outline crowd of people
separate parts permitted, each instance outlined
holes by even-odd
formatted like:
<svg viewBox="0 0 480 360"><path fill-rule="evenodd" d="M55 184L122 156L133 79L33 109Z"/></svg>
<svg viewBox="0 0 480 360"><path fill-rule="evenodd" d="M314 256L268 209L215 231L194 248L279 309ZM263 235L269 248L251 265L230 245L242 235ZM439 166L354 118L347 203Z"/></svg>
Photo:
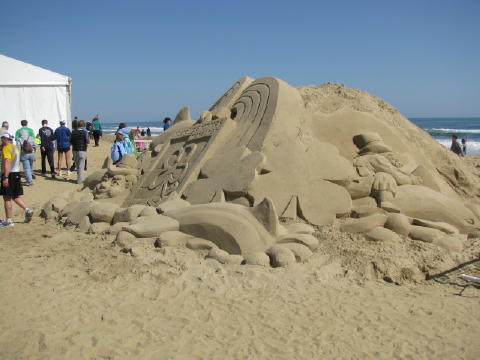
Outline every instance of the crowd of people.
<svg viewBox="0 0 480 360"><path fill-rule="evenodd" d="M143 138L144 136L151 137L151 130L148 126L146 130L140 128L138 125L136 129L132 129L124 123L120 123L115 133L115 139L111 149L111 158L114 165L118 164L124 155L135 153L146 149L146 144ZM167 116L163 121L163 130L166 131L170 127L171 119Z"/></svg>
<svg viewBox="0 0 480 360"><path fill-rule="evenodd" d="M91 139L94 139L95 146L99 146L100 137L102 136L101 124L98 115L93 118L92 122L86 122L75 117L72 123L72 129L68 128L65 121L60 121L60 125L54 131L49 125L48 120L44 119L41 123L42 125L36 135L33 129L28 126L28 120L21 120L21 126L12 137L12 142L18 150L20 155L19 158L22 165L26 186L32 186L34 177L33 170L33 164L35 160L35 152L40 148L41 160L41 171L42 175L47 175L47 161L49 166L51 175L54 179L58 176L64 176L62 165L65 164L66 174L68 179L71 175L72 171L77 171L77 184L83 181L83 172L86 168L86 152ZM8 122L3 122L0 133L9 133L9 126ZM55 153L57 158L55 164ZM76 166L79 164L83 164L83 166Z"/></svg>
<svg viewBox="0 0 480 360"><path fill-rule="evenodd" d="M136 136L140 136L143 137L148 136L146 137L151 137L151 130L148 126L146 130L144 129L140 129L137 125L136 131L135 129L136 135Z"/></svg>
<svg viewBox="0 0 480 360"><path fill-rule="evenodd" d="M73 170L77 172L76 184L82 183L87 166L87 150L92 139L95 147L99 146L102 135L102 127L98 114L90 122L86 122L75 117L72 123L72 129L68 128L65 121L60 121L60 125L54 131L45 118L41 123L42 127L35 133L26 120L21 120L21 127L13 135L9 130L9 122L3 122L0 129L1 143L1 154L0 173L1 177L0 192L4 199L4 203L6 218L0 221L0 227L7 227L14 226L12 219L13 212L12 203L14 202L24 210L26 223L32 219L33 211L27 207L22 198L23 192L23 186L32 186L35 178L34 170L35 152L40 148L41 162L41 174L47 177L47 162L52 180L65 175L69 179ZM115 134L115 139L111 148L111 156L113 164L118 164L124 155L135 153L146 149L146 142L141 138L145 136L151 137L151 131L149 127L145 130L139 128L131 129L124 123L120 123ZM164 118L163 123L164 132L170 127L170 118ZM23 167L23 176L26 182L22 185L22 175L20 163ZM62 164L66 165L64 174Z"/></svg>
<svg viewBox="0 0 480 360"><path fill-rule="evenodd" d="M133 154L138 151L142 151L146 149L145 141L142 137L142 132L145 130L140 130L140 128L132 129L124 123L120 123L115 133L115 139L110 152L112 161L114 165L120 162L123 156L127 154ZM148 137L152 135L149 127L145 133Z"/></svg>
<svg viewBox="0 0 480 360"><path fill-rule="evenodd" d="M102 135L101 125L97 114L87 126L91 129L87 130L85 122L76 118L72 122L72 129L67 128L65 121L60 121L60 126L53 130L46 119L42 120L42 125L37 134L28 125L28 120L21 120L21 127L13 135L9 130L9 122L3 122L0 129L1 145L1 159L0 172L1 178L0 193L3 197L6 218L0 221L0 227L9 227L14 225L12 218L12 201L20 206L25 211L25 222L30 222L34 212L28 208L22 198L23 193L22 174L20 170L20 163L23 167L23 174L26 186L32 186L35 178L33 171L36 151L40 147L41 159L41 171L42 175L47 175L47 161L50 168L51 177L55 180L57 176L62 176L62 163L65 162L67 179L71 176L71 172L76 170L77 174L76 184L82 183L87 164L87 149L92 137L95 142L95 146L99 146L99 140ZM57 153L57 161L55 165L55 153ZM73 164L70 163L73 155Z"/></svg>

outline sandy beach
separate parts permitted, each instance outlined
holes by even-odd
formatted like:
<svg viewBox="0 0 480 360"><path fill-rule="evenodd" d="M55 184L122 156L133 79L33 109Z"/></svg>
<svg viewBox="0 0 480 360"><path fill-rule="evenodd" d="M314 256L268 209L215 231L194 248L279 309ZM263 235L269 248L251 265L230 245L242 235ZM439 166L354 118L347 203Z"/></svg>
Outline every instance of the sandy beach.
<svg viewBox="0 0 480 360"><path fill-rule="evenodd" d="M284 268L268 268L249 265L222 265L213 259L205 259L205 254L184 248L153 248L145 242L145 252L132 256L112 244L113 236L89 234L65 228L36 216L30 224L23 224L21 214L16 207L14 228L2 229L0 265L0 330L2 334L0 345L2 359L295 359L329 358L344 359L476 359L480 357L480 294L476 288L467 287L461 296L458 275L463 272L480 275L480 266L474 264L434 281L417 280L398 285L359 272L354 260L348 265L344 256L325 251L332 244L325 243L307 263ZM25 201L37 211L40 205L57 193L77 188L73 182L53 180L37 175L34 186L25 190ZM103 140L100 147L88 150L89 173L100 166L108 152L109 144Z"/></svg>

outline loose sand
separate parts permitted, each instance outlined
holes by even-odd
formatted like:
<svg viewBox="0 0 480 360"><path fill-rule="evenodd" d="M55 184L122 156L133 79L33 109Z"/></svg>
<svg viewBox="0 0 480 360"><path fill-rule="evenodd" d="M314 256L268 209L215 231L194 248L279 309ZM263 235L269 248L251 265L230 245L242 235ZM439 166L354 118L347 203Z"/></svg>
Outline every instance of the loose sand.
<svg viewBox="0 0 480 360"><path fill-rule="evenodd" d="M182 248L166 248L148 251L135 257L119 252L119 248L111 245L111 238L63 229L36 216L30 224L17 223L14 228L1 229L0 282L0 359L303 359L391 359L480 359L480 290L470 287L461 296L457 295L462 288L445 282L458 283L457 276L462 272L480 275L480 265L474 264L437 281L408 282L401 286L359 274L353 264L346 264L342 257L342 249L327 255L331 243L317 251L308 263L286 268L266 268L254 266L221 265L213 260L205 260L201 253ZM34 187L25 189L25 199L30 206L37 206L57 193L76 188L76 184L37 176ZM100 166L108 152L109 144L103 142L100 148L89 148L89 173ZM19 221L23 218L17 207L15 220Z"/></svg>

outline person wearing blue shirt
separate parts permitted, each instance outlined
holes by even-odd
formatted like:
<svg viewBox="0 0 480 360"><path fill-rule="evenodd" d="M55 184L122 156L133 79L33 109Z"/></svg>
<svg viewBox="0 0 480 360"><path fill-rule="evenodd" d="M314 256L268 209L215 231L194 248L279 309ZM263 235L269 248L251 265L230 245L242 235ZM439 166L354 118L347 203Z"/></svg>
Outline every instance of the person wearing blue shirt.
<svg viewBox="0 0 480 360"><path fill-rule="evenodd" d="M171 119L168 117L166 117L163 121L164 125L163 126L163 130L165 131L171 126L170 123Z"/></svg>
<svg viewBox="0 0 480 360"><path fill-rule="evenodd" d="M65 158L67 170L67 175L70 176L70 143L71 131L65 126L66 122L62 120L59 127L55 130L54 134L57 144L58 157L57 162L57 173L61 176L61 165L63 156L65 153Z"/></svg>
<svg viewBox="0 0 480 360"><path fill-rule="evenodd" d="M124 136L123 132L119 131L117 131L115 135L116 135L116 139L113 144L111 148L111 156L113 164L115 165L120 162L122 158L126 153L124 143Z"/></svg>

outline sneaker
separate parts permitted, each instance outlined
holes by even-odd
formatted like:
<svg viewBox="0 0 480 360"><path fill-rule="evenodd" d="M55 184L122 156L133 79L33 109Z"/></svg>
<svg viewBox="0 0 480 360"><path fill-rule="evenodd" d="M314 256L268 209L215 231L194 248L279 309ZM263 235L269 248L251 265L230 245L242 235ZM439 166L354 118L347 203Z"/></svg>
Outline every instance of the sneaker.
<svg viewBox="0 0 480 360"><path fill-rule="evenodd" d="M67 172L67 177L70 177L71 176L71 172L69 169Z"/></svg>
<svg viewBox="0 0 480 360"><path fill-rule="evenodd" d="M14 224L11 219L4 219L6 220L1 220L0 223L0 228L5 227L13 227L14 225Z"/></svg>
<svg viewBox="0 0 480 360"><path fill-rule="evenodd" d="M34 174L32 174L32 179L36 179L36 175Z"/></svg>
<svg viewBox="0 0 480 360"><path fill-rule="evenodd" d="M56 173L52 173L51 177L52 175L52 179L56 179Z"/></svg>
<svg viewBox="0 0 480 360"><path fill-rule="evenodd" d="M33 211L29 209L26 209L25 212L25 223L29 223L32 220L33 216Z"/></svg>

